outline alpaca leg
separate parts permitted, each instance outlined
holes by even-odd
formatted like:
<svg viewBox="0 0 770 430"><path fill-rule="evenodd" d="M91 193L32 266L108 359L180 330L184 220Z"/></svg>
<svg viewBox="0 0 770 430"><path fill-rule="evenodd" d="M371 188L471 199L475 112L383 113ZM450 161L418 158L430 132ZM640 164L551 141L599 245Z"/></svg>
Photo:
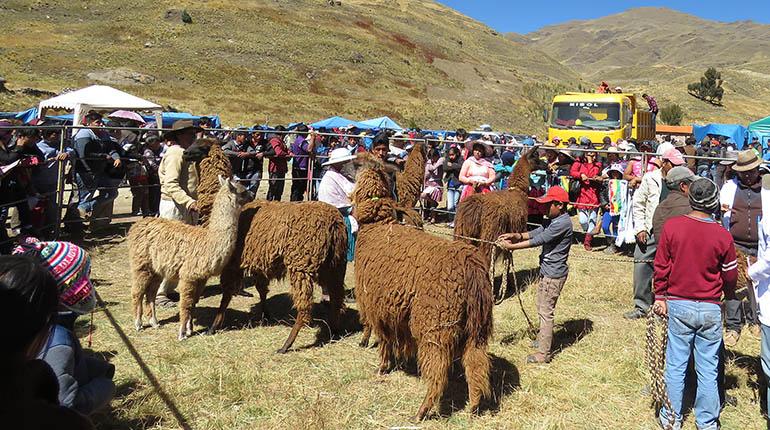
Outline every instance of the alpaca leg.
<svg viewBox="0 0 770 430"><path fill-rule="evenodd" d="M191 334L191 312L195 299L195 285L194 281L184 279L180 279L178 286L180 296L179 307L179 327L178 340L183 340Z"/></svg>
<svg viewBox="0 0 770 430"><path fill-rule="evenodd" d="M298 334L302 327L311 321L313 282L311 276L303 272L291 271L290 276L291 287L290 291L294 305L297 311L297 318L290 334L281 349L277 351L285 354L295 341Z"/></svg>
<svg viewBox="0 0 770 430"><path fill-rule="evenodd" d="M366 324L364 324L363 330L362 339L359 344L359 346L365 348L369 346L369 342L371 334L371 328Z"/></svg>
<svg viewBox="0 0 770 430"><path fill-rule="evenodd" d="M462 361L468 386L470 411L478 414L480 401L483 397L490 398L491 392L489 375L490 369L490 360L488 355L485 350L475 345L467 343L463 354Z"/></svg>
<svg viewBox="0 0 770 430"><path fill-rule="evenodd" d="M154 328L159 328L160 326L157 318L156 309L156 300L157 292L162 281L161 276L153 275L148 284L147 291L145 295L145 305L149 311L149 321L150 325Z"/></svg>
<svg viewBox="0 0 770 430"><path fill-rule="evenodd" d="M340 323L340 319L342 315L344 303L344 287L342 283L338 285L327 285L327 290L329 297L328 322L331 333L331 337L335 338L339 338L341 334Z"/></svg>
<svg viewBox="0 0 770 430"><path fill-rule="evenodd" d="M380 364L378 370L378 374L383 375L391 372L395 367L395 359L393 355L393 349L391 345L390 341L384 339L379 343L379 348Z"/></svg>
<svg viewBox="0 0 770 430"><path fill-rule="evenodd" d="M449 345L441 346L433 341L421 341L418 347L418 362L422 377L428 386L428 390L424 399L415 417L416 422L424 419L427 414L440 400L448 381L448 374L452 364L452 353Z"/></svg>
<svg viewBox="0 0 770 430"><path fill-rule="evenodd" d="M134 322L136 330L141 330L143 326L142 319L144 311L142 301L150 292L153 276L152 272L145 268L141 268L133 270L132 298L134 309Z"/></svg>
<svg viewBox="0 0 770 430"><path fill-rule="evenodd" d="M258 319L260 324L265 324L270 320L269 314L267 308L267 303L268 285L269 281L264 277L258 275L255 279L255 286L259 294L260 300L260 315Z"/></svg>
<svg viewBox="0 0 770 430"><path fill-rule="evenodd" d="M333 337L338 337L341 333L340 320L344 312L344 298L345 294L344 279L346 270L344 265L340 268L323 268L319 270L319 281L324 291L329 297L329 308L328 321Z"/></svg>
<svg viewBox="0 0 770 430"><path fill-rule="evenodd" d="M213 334L223 325L225 314L234 293L239 286L243 279L243 271L235 265L227 265L220 276L220 281L222 289L222 298L214 319L211 326L208 331L208 334Z"/></svg>

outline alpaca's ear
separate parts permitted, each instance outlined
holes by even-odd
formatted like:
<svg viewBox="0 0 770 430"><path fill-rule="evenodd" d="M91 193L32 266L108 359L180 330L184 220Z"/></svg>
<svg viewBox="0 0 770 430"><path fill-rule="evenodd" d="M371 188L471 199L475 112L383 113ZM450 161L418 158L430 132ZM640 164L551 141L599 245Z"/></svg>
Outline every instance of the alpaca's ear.
<svg viewBox="0 0 770 430"><path fill-rule="evenodd" d="M219 175L218 176L219 185L221 186L225 185L228 181L229 180L224 177L225 176Z"/></svg>

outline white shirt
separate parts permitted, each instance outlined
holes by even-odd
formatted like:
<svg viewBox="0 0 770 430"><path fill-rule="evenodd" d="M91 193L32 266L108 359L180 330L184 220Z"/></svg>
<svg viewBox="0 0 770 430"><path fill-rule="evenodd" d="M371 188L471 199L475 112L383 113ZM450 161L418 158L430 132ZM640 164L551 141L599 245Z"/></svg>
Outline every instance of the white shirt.
<svg viewBox="0 0 770 430"><path fill-rule="evenodd" d="M338 208L348 207L352 205L350 195L354 188L355 184L347 178L330 167L323 176L318 189L318 200L332 205Z"/></svg>

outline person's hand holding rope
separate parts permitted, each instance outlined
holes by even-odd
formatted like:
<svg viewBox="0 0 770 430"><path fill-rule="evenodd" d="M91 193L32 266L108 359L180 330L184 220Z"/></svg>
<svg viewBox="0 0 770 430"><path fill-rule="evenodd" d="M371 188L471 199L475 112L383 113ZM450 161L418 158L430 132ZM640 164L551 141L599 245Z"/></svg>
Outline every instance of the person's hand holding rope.
<svg viewBox="0 0 770 430"><path fill-rule="evenodd" d="M667 302L664 300L656 300L654 304L653 305L653 312L658 315L662 317L667 317Z"/></svg>

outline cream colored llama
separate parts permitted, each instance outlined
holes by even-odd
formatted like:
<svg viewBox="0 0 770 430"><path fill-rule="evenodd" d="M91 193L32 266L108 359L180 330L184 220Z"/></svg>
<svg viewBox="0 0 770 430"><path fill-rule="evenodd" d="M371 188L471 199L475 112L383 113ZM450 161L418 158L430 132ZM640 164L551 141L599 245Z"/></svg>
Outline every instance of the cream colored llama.
<svg viewBox="0 0 770 430"><path fill-rule="evenodd" d="M161 280L179 281L178 287L180 295L179 341L192 334L192 312L208 279L220 274L232 255L236 242L240 209L248 195L244 187L237 182L220 177L220 188L214 201L210 222L207 227L191 226L175 220L155 218L146 218L134 224L128 232L129 259L133 278L132 292L136 330L142 329L143 300L150 315L150 325L159 327L155 311L155 299Z"/></svg>

